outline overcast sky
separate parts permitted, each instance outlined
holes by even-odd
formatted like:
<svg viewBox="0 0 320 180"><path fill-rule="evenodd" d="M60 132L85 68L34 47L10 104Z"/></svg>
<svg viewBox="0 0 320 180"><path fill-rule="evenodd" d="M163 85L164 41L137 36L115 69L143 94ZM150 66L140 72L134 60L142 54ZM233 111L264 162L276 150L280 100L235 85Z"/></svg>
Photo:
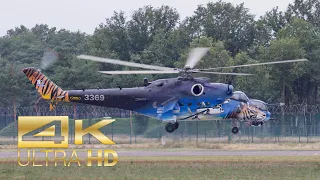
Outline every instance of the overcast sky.
<svg viewBox="0 0 320 180"><path fill-rule="evenodd" d="M0 2L0 36L5 35L7 30L11 29L17 26L24 25L30 28L39 23L47 24L51 27L63 28L74 31L80 30L80 31L92 34L95 28L101 23L105 21L105 18L110 17L113 13L115 11L123 10L126 14L128 16L135 10L146 5L151 5L155 7L158 7L164 4L176 8L180 14L182 19L193 14L198 5L210 2L210 0L90 0L54 0L50 1L44 0L7 0ZM293 0L223 0L237 5L244 2L245 6L250 9L251 13L257 16L263 15L266 11L271 10L273 7L278 6L280 10L285 10L288 4L293 2Z"/></svg>

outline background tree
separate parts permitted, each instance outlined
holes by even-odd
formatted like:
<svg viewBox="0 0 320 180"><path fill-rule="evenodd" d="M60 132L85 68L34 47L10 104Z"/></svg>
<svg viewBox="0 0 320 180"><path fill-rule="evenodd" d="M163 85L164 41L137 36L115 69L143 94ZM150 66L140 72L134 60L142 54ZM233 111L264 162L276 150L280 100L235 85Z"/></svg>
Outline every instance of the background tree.
<svg viewBox="0 0 320 180"><path fill-rule="evenodd" d="M38 97L33 88L21 72L20 68L32 66L39 68L49 77L64 89L100 88L141 86L143 77L148 77L150 81L160 78L176 77L176 75L125 75L109 76L96 73L100 70L136 70L136 68L78 60L76 56L82 54L87 54L141 63L172 67L183 67L190 49L194 47L210 47L210 51L200 62L196 68L204 68L301 58L306 58L311 61L307 63L301 63L221 70L223 72L244 72L257 74L256 76L246 77L241 77L206 75L213 82L221 82L226 83L230 80L237 90L242 90L251 97L260 99L270 102L285 102L289 104L303 103L312 104L319 103L320 64L319 59L320 55L319 8L319 1L313 0L294 0L285 11L281 11L276 7L267 12L262 16L256 19L243 4L235 5L223 1L213 2L198 6L193 15L180 21L180 16L175 8L164 5L160 7L145 6L134 11L130 15L123 12L115 12L97 27L92 35L79 32L74 32L64 29L59 30L46 24L38 24L30 29L22 25L9 30L6 35L0 38L0 62L1 66L0 77L0 106L9 106L14 93L20 106L32 105ZM41 63L45 58L48 51L53 52L56 57L46 68L42 68ZM15 72L15 77L11 76L9 72Z"/></svg>
<svg viewBox="0 0 320 180"><path fill-rule="evenodd" d="M194 16L190 19L192 23L190 23L191 27L193 25L197 26L193 29L199 29L195 31L201 32L200 35L205 35L224 42L226 49L230 51L232 56L235 56L240 50L244 50L251 46L254 40L256 34L254 29L255 25L254 16L249 13L249 9L245 8L243 3L239 5L234 6L233 4L221 1L213 3L212 1L204 6L198 6Z"/></svg>

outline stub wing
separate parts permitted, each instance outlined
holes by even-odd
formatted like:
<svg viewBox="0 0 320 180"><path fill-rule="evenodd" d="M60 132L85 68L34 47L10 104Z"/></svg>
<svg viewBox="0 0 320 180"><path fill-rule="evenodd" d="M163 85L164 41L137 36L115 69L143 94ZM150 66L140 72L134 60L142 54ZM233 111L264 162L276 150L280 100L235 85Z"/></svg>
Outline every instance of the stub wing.
<svg viewBox="0 0 320 180"><path fill-rule="evenodd" d="M166 101L160 105L157 109L157 114L162 114L168 112L169 110L173 110L177 105L178 101L178 98L174 97L172 98L171 98Z"/></svg>

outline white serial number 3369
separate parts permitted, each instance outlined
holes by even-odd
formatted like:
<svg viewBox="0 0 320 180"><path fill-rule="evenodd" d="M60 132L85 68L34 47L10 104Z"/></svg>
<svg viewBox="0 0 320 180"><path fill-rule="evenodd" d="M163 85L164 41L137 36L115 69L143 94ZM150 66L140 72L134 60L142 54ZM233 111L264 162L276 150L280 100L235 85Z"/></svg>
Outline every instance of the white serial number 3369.
<svg viewBox="0 0 320 180"><path fill-rule="evenodd" d="M92 95L86 94L84 96L84 100L89 101L104 101L105 97L104 95L94 95L90 94Z"/></svg>

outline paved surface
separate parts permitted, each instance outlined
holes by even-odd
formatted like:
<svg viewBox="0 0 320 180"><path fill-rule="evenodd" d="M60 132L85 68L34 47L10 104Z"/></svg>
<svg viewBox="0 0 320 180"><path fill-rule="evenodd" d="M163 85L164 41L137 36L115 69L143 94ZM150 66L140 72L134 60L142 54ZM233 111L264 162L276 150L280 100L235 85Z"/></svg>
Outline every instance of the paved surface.
<svg viewBox="0 0 320 180"><path fill-rule="evenodd" d="M153 151L137 150L119 151L115 150L120 157L130 157L134 156L136 157L159 156L163 157L168 156L316 156L320 157L320 151L225 151L195 150L194 151L190 150L175 151L161 150L151 150ZM17 158L17 150L9 150L7 151L0 151L0 158ZM27 157L27 150L22 149L21 152L21 157ZM77 150L77 154L81 157L81 154L86 156L86 152L82 150ZM45 157L45 153L40 152L37 149L36 154L37 157L41 156ZM71 151L67 149L67 155L71 157ZM96 155L96 151L93 149L93 155ZM49 153L49 156L53 155L53 153ZM30 156L32 157L32 152L30 152Z"/></svg>

